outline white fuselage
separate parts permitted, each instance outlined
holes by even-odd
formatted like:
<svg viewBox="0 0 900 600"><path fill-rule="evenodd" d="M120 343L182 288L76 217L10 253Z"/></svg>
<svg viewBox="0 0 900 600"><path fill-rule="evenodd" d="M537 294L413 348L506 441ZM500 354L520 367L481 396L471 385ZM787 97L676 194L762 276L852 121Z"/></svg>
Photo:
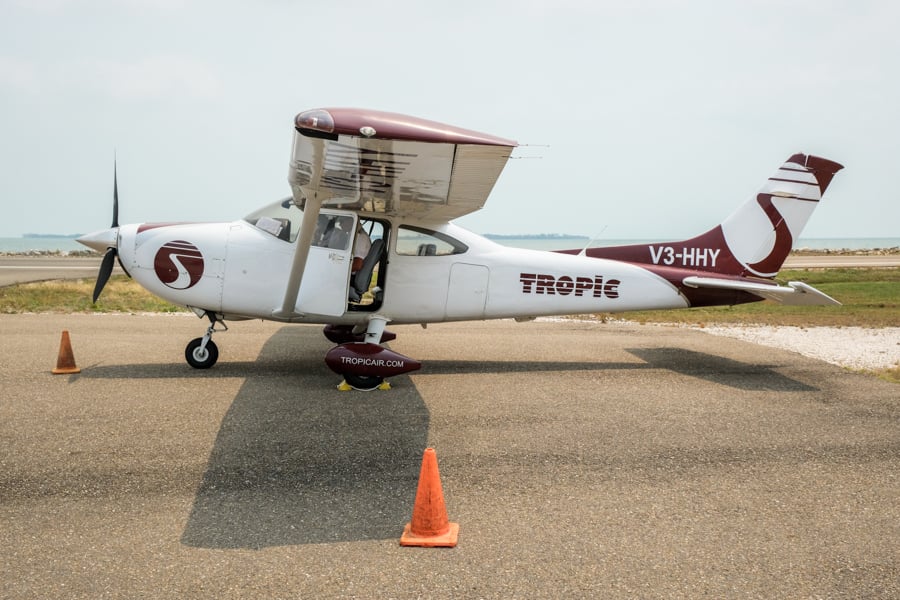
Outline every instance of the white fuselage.
<svg viewBox="0 0 900 600"><path fill-rule="evenodd" d="M376 314L394 323L419 323L625 311L655 308L683 308L689 304L672 283L634 264L589 257L505 247L449 223L434 225L414 224L460 242L465 250L454 254L421 255L398 251L398 220L379 218L387 233L387 261L382 264L383 299ZM119 229L118 254L124 268L145 288L168 301L229 318L256 318L295 322L355 324L365 323L373 312L351 310L347 300L353 245L343 248L311 247L293 313L281 311L296 244L279 238L243 220L230 223L126 225ZM355 213L329 212L339 215Z"/></svg>

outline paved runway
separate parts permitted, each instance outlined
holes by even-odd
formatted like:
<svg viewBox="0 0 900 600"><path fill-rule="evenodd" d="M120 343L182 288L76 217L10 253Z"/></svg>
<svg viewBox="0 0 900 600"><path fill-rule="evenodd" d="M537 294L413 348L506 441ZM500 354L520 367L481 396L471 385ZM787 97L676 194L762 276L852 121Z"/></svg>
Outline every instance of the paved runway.
<svg viewBox="0 0 900 600"><path fill-rule="evenodd" d="M59 279L76 279L81 278L96 279L102 258L63 257L55 256L0 256L0 287L21 283ZM113 274L124 274L117 263L113 269Z"/></svg>
<svg viewBox="0 0 900 600"><path fill-rule="evenodd" d="M900 403L896 386L790 353L684 329L585 322L493 322L397 328L393 349L424 361L421 373L395 378L390 392L340 393L322 358L329 345L317 328L244 321L217 335L221 360L211 371L193 371L183 361L184 344L204 331L205 322L190 316L73 315L0 315L0 597L418 598L701 597L900 597ZM398 538L411 514L421 453L428 444L436 448L450 517L461 524L459 547L452 549L400 548ZM52 376L62 328L69 330L81 375Z"/></svg>
<svg viewBox="0 0 900 600"><path fill-rule="evenodd" d="M845 255L792 255L787 258L784 265L784 269L831 268L877 268L900 267L900 255L896 254L890 255L858 255L849 254Z"/></svg>

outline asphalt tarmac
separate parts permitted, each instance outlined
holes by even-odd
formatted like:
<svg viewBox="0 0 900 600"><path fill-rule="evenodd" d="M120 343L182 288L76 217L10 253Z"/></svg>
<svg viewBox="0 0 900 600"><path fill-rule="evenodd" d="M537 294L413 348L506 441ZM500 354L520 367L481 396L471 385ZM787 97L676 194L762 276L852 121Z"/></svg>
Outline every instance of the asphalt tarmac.
<svg viewBox="0 0 900 600"><path fill-rule="evenodd" d="M9 255L0 257L0 287L22 283L62 279L76 279L81 278L96 279L102 258L98 257L28 256ZM113 270L113 274L119 275L124 273L117 262Z"/></svg>
<svg viewBox="0 0 900 600"><path fill-rule="evenodd" d="M526 598L633 597L900 598L900 402L897 386L791 353L686 329L577 321L518 323L510 321L397 327L392 349L424 361L421 372L394 378L392 391L340 392L322 357L330 346L317 327L243 321L216 335L221 361L209 371L193 371L183 360L184 344L204 331L206 322L190 316L78 315L0 315L0 596L7 598ZM398 538L411 515L422 451L436 448L449 517L460 524L459 546L452 549L400 548ZM80 375L53 375L62 329L69 330Z"/></svg>

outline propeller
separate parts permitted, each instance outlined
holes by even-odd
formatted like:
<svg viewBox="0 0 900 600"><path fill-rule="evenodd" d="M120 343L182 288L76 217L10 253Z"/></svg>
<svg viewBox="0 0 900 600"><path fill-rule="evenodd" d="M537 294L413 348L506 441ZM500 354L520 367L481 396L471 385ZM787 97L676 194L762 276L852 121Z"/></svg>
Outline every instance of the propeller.
<svg viewBox="0 0 900 600"><path fill-rule="evenodd" d="M104 287L108 281L111 275L117 255L117 248L115 244L107 248L103 257L93 293L92 302L96 303ZM114 182L113 205L113 217L110 231L115 233L113 239L117 238L117 231L119 226L118 217L117 167L116 162L114 159Z"/></svg>
<svg viewBox="0 0 900 600"><path fill-rule="evenodd" d="M102 290L107 283L113 269L117 252L116 248L108 248L102 260L96 283L93 291L92 302L95 303L98 299Z"/></svg>

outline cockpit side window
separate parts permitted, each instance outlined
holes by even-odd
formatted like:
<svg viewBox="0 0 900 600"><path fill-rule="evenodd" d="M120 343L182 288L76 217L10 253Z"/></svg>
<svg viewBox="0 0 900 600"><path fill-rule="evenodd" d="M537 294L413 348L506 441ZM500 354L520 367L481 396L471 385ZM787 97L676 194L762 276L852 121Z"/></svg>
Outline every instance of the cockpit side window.
<svg viewBox="0 0 900 600"><path fill-rule="evenodd" d="M268 205L247 216L244 220L269 234L287 242L294 242L298 235L303 216L303 212L292 204L289 199Z"/></svg>
<svg viewBox="0 0 900 600"><path fill-rule="evenodd" d="M443 233L409 225L401 225L398 229L398 236L396 246L397 255L414 256L445 256L465 253L468 249L465 244Z"/></svg>

